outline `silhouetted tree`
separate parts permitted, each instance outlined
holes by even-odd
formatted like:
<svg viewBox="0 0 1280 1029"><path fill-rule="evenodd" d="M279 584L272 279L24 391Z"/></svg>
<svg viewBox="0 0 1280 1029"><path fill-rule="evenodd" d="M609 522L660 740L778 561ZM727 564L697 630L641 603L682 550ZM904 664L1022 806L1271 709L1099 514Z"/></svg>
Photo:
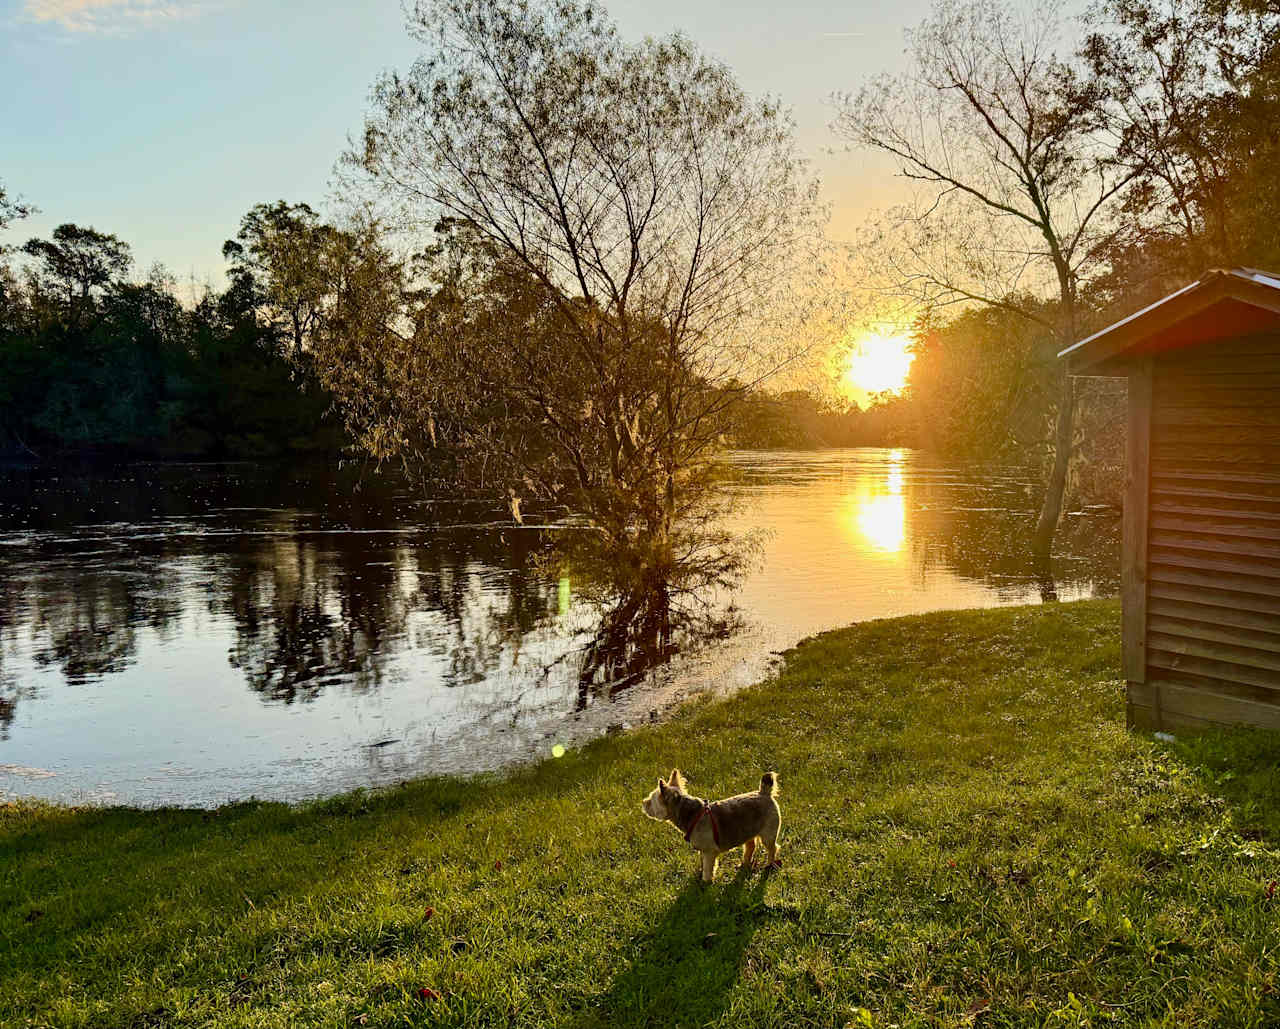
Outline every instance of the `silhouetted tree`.
<svg viewBox="0 0 1280 1029"><path fill-rule="evenodd" d="M0 230L6 229L15 222L29 215L33 209L30 205L10 194L4 184L0 181ZM6 254L7 248L0 243L0 255Z"/></svg>
<svg viewBox="0 0 1280 1029"><path fill-rule="evenodd" d="M130 247L116 236L68 223L56 227L50 240L33 238L23 246L22 252L37 261L37 274L45 287L60 294L65 292L68 317L72 323L77 322L88 307L94 290L101 290L126 273L132 262Z"/></svg>
<svg viewBox="0 0 1280 1029"><path fill-rule="evenodd" d="M1196 278L1208 266L1280 267L1280 190L1274 173L1280 150L1275 126L1280 118L1280 11L1273 4L1242 0L1106 0L1091 10L1089 35L1081 51L1101 86L1109 132L1119 141L1118 158L1136 174L1139 188L1130 192L1125 210L1132 230L1117 240L1109 256L1111 269L1093 284L1094 302L1118 314Z"/></svg>
<svg viewBox="0 0 1280 1029"><path fill-rule="evenodd" d="M290 360L285 327L259 314L266 301L252 275L237 270L224 294L209 294L189 309L177 300L174 281L159 267L143 282L129 279L130 251L122 239L93 229L64 223L47 239L31 239L19 252L20 268L0 263L0 447L32 456L66 450L154 454L264 457L305 451L337 453L345 443L338 420L326 416L332 400L309 370L308 359ZM343 252L342 234L326 228L326 261Z"/></svg>

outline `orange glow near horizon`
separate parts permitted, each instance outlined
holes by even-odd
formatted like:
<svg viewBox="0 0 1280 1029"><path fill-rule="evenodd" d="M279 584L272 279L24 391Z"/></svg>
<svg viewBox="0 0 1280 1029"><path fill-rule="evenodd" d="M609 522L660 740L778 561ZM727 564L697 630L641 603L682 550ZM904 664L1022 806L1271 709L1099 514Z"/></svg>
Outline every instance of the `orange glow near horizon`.
<svg viewBox="0 0 1280 1029"><path fill-rule="evenodd" d="M914 355L910 351L910 338L904 335L892 335L881 333L869 333L854 344L849 355L845 375L846 385L853 394L900 393L905 386L908 373Z"/></svg>

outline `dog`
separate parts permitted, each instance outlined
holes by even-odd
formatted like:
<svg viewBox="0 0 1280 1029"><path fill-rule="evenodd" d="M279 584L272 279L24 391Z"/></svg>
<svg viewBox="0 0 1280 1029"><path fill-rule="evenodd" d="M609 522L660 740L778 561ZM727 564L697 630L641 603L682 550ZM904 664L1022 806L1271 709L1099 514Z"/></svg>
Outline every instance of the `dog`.
<svg viewBox="0 0 1280 1029"><path fill-rule="evenodd" d="M744 849L742 867L751 869L758 839L768 851L769 869L782 866L777 854L777 839L782 819L777 801L778 783L776 772L764 773L758 793L746 793L709 803L687 793L685 781L679 769L674 769L668 780L658 779L658 785L642 802L643 813L651 819L670 822L701 855L702 880L709 883L714 879L719 856L740 846Z"/></svg>

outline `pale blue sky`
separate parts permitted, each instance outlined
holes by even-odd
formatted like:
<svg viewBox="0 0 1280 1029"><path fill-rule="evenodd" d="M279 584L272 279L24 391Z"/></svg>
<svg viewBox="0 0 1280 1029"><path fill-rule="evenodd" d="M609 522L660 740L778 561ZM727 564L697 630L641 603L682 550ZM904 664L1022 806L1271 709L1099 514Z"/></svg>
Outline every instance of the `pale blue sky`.
<svg viewBox="0 0 1280 1029"><path fill-rule="evenodd" d="M283 198L324 207L333 167L348 134L359 130L369 87L380 70L407 67L417 51L404 32L399 0L338 3L331 0L0 0L0 182L42 210L8 232L8 243L46 233L59 222L73 221L117 234L133 245L139 271L160 260L181 280L222 281L220 247L252 204ZM835 213L833 231L845 236L872 211L900 195L889 166L857 155L828 156L831 91L856 88L867 76L901 66L902 30L925 16L928 0L837 5L811 0L781 4L752 0L608 0L623 33L632 37L683 30L707 52L729 64L748 91L777 95L795 111L802 148L816 163Z"/></svg>

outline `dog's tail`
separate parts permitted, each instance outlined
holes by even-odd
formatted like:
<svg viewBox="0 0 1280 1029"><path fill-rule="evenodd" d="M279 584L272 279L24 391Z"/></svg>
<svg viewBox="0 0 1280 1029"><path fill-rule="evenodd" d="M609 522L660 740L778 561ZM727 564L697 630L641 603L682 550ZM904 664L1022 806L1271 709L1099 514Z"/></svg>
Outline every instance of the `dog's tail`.
<svg viewBox="0 0 1280 1029"><path fill-rule="evenodd" d="M768 771L762 776L760 788L760 793L765 796L774 796L779 790L777 776L776 772Z"/></svg>

